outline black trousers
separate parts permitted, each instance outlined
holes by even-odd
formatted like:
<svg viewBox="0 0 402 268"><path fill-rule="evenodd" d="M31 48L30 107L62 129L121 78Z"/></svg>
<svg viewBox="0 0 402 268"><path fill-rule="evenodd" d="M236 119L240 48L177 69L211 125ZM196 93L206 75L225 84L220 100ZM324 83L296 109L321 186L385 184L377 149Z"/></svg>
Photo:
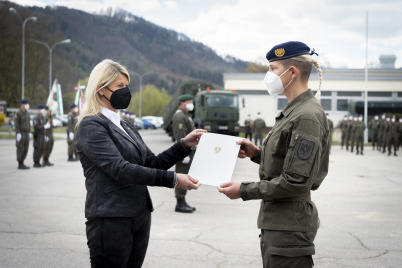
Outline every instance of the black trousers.
<svg viewBox="0 0 402 268"><path fill-rule="evenodd" d="M285 231L261 230L260 242L263 265L264 268L310 268L314 266L312 256L315 252L315 247L313 242L317 232L297 232Z"/></svg>
<svg viewBox="0 0 402 268"><path fill-rule="evenodd" d="M142 215L131 218L90 218L86 223L86 231L90 255L91 267L96 267L131 268L141 267L145 257L149 240L151 220L151 213L147 212Z"/></svg>

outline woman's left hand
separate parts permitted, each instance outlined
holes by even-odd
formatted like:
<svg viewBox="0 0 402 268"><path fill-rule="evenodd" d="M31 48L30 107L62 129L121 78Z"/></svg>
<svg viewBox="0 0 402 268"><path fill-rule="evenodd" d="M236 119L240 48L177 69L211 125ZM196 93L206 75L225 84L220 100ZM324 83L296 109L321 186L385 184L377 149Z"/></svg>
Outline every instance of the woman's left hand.
<svg viewBox="0 0 402 268"><path fill-rule="evenodd" d="M186 145L186 146L190 148L191 147L198 144L201 136L202 136L202 134L207 132L207 130L201 129L196 129L191 132L184 138L184 142Z"/></svg>

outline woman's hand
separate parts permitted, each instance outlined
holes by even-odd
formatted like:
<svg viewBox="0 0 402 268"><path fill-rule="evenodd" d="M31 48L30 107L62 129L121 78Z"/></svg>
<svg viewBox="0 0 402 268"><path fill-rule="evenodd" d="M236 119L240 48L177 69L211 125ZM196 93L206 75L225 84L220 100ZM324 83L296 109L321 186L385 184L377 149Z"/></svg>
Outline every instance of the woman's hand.
<svg viewBox="0 0 402 268"><path fill-rule="evenodd" d="M261 149L257 146L247 139L243 139L236 142L237 144L241 145L238 155L239 158L243 158L247 157L252 158L257 156L261 153Z"/></svg>
<svg viewBox="0 0 402 268"><path fill-rule="evenodd" d="M200 183L187 174L185 174L177 173L177 185L178 187L186 190L197 189L200 185Z"/></svg>
<svg viewBox="0 0 402 268"><path fill-rule="evenodd" d="M184 138L184 142L186 146L190 148L198 144L201 136L202 136L202 134L207 132L207 130L201 129L196 129L191 132Z"/></svg>

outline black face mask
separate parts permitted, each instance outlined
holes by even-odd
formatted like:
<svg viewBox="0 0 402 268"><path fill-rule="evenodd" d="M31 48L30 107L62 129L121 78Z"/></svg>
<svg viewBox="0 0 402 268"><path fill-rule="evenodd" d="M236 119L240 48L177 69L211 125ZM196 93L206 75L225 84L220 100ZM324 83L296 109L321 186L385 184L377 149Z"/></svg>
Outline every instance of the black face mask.
<svg viewBox="0 0 402 268"><path fill-rule="evenodd" d="M126 87L113 91L106 87L105 88L112 92L112 94L110 98L110 100L103 95L111 104L112 107L116 109L125 109L128 107L131 100L131 94L129 89L126 85Z"/></svg>

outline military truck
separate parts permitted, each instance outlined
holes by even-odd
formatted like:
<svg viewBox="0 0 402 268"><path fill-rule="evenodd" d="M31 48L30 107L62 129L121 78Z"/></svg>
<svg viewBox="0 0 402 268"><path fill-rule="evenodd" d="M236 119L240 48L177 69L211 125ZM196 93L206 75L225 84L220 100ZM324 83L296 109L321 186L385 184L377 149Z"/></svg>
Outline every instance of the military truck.
<svg viewBox="0 0 402 268"><path fill-rule="evenodd" d="M191 114L196 127L205 129L213 133L218 133L238 136L239 126L238 122L239 118L238 93L233 92L213 89L212 85L204 81L198 80L192 80L183 84L175 93L166 107L163 115L165 131L173 138L172 131L172 123L173 117L179 106L179 96L186 94L193 95L194 109Z"/></svg>

